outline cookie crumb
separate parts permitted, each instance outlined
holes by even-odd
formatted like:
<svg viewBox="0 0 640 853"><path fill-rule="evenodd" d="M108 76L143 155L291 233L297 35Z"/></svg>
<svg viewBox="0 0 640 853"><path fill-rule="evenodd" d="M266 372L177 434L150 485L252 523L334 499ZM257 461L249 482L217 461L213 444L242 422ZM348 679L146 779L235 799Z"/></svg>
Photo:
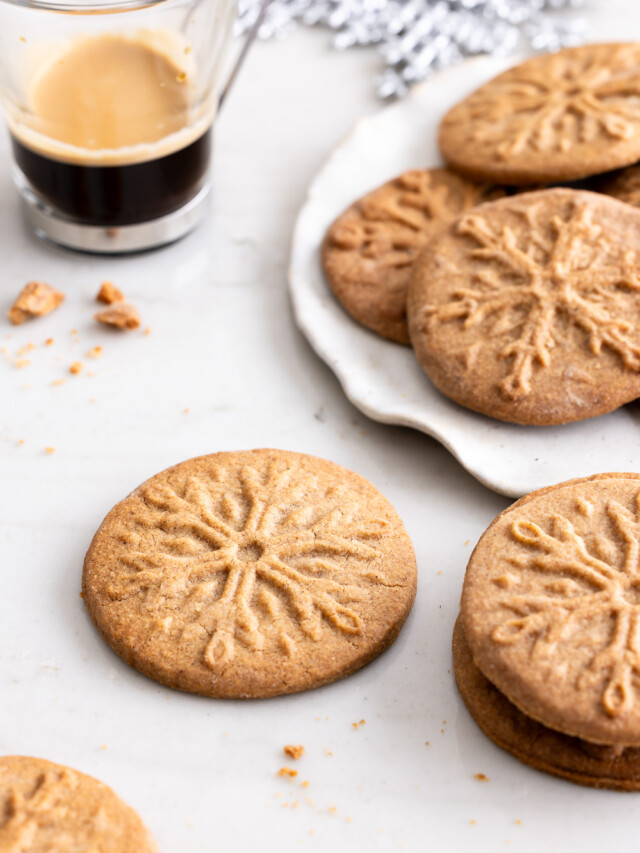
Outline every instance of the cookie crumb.
<svg viewBox="0 0 640 853"><path fill-rule="evenodd" d="M475 826L477 821L472 819L469 821L470 825Z"/></svg>
<svg viewBox="0 0 640 853"><path fill-rule="evenodd" d="M69 368L69 372L74 375L76 375L80 374L83 368L83 364L80 362L74 362Z"/></svg>
<svg viewBox="0 0 640 853"><path fill-rule="evenodd" d="M86 357L96 359L101 357L103 350L102 346L95 346L86 352Z"/></svg>
<svg viewBox="0 0 640 853"><path fill-rule="evenodd" d="M44 316L58 308L65 298L64 294L43 282L32 281L25 285L8 313L8 318L13 325L19 325L29 319Z"/></svg>
<svg viewBox="0 0 640 853"><path fill-rule="evenodd" d="M429 741L425 741L425 745L429 746L430 744L430 742Z"/></svg>
<svg viewBox="0 0 640 853"><path fill-rule="evenodd" d="M300 745L285 745L283 748L283 752L290 757L295 760L297 760L301 758L305 751L304 746Z"/></svg>
<svg viewBox="0 0 640 853"><path fill-rule="evenodd" d="M332 815L337 813L337 808L334 806L330 806L329 808L328 806L327 812Z"/></svg>
<svg viewBox="0 0 640 853"><path fill-rule="evenodd" d="M65 384L67 380L64 378L60 378L62 379L54 380L52 383L53 386L61 386Z"/></svg>
<svg viewBox="0 0 640 853"><path fill-rule="evenodd" d="M301 787L306 789L307 788L309 787L309 781L307 780L305 780L301 782Z"/></svg>
<svg viewBox="0 0 640 853"><path fill-rule="evenodd" d="M298 771L289 767L285 766L278 771L278 776L285 777L294 778L298 775Z"/></svg>
<svg viewBox="0 0 640 853"><path fill-rule="evenodd" d="M25 441L24 439L19 439L17 443L19 445L17 446L21 446L24 445Z"/></svg>
<svg viewBox="0 0 640 853"><path fill-rule="evenodd" d="M55 453L55 448L50 446L45 447L46 454L51 454Z"/></svg>
<svg viewBox="0 0 640 853"><path fill-rule="evenodd" d="M148 336L151 332L151 328L152 327L148 326L144 329L143 335Z"/></svg>
<svg viewBox="0 0 640 853"><path fill-rule="evenodd" d="M470 540L467 539L464 543L465 546L468 546Z"/></svg>
<svg viewBox="0 0 640 853"><path fill-rule="evenodd" d="M362 719L358 722L354 722L351 724L354 729L357 730L358 728L366 723L366 720Z"/></svg>
<svg viewBox="0 0 640 853"><path fill-rule="evenodd" d="M110 305L124 300L124 295L111 281L104 281L101 285L100 289L96 297L97 301L104 304Z"/></svg>
<svg viewBox="0 0 640 853"><path fill-rule="evenodd" d="M522 825L522 821L521 819L517 819L515 822L516 825L518 826Z"/></svg>
<svg viewBox="0 0 640 853"><path fill-rule="evenodd" d="M27 359L24 358L20 359L14 359L13 364L16 368L20 369L30 365L31 363L30 359Z"/></svg>
<svg viewBox="0 0 640 853"><path fill-rule="evenodd" d="M324 751L326 755L330 757L333 756L333 752L326 747L325 747Z"/></svg>
<svg viewBox="0 0 640 853"><path fill-rule="evenodd" d="M140 316L136 308L131 304L124 301L119 301L112 304L98 312L94 316L97 321L103 324L112 326L119 329L130 330L138 329L141 324Z"/></svg>
<svg viewBox="0 0 640 853"><path fill-rule="evenodd" d="M488 782L489 781L489 777L488 777L483 773L476 773L474 777L476 780L484 782Z"/></svg>
<svg viewBox="0 0 640 853"><path fill-rule="evenodd" d="M53 338L49 338L45 340L45 346L50 346L54 343L54 339Z"/></svg>

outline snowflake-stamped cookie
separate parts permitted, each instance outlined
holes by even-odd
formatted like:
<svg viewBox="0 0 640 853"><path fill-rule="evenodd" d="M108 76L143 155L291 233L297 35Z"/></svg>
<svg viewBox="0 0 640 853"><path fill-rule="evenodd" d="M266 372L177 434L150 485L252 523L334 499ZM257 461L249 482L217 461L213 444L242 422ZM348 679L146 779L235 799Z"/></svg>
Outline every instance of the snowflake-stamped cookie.
<svg viewBox="0 0 640 853"><path fill-rule="evenodd" d="M86 555L83 578L84 601L97 627L114 650L139 671L171 687L212 697L257 698L296 692L329 683L362 667L394 641L411 609L416 591L416 565L412 545L399 517L385 498L366 479L333 463L305 455L272 449L215 454L186 461L149 479L108 513Z"/></svg>
<svg viewBox="0 0 640 853"><path fill-rule="evenodd" d="M99 851L103 853L157 853L157 847L138 815L104 784L80 772L42 759L19 756L2 756L0 760L0 850L6 853L68 853L72 851Z"/></svg>
<svg viewBox="0 0 640 853"><path fill-rule="evenodd" d="M464 211L480 203L502 197L506 189L492 185L472 182L447 169L410 170L374 190L352 204L328 229L322 248L322 263L328 281L337 299L354 319L383 337L404 344L410 344L406 315L406 297L412 265L421 250L438 230Z"/></svg>
<svg viewBox="0 0 640 853"><path fill-rule="evenodd" d="M531 425L561 424L607 413L640 395L640 210L596 193L557 188L524 194L487 203L459 217L432 241L414 265L408 300L409 327L416 356L430 379L444 394L464 406L502 420Z"/></svg>
<svg viewBox="0 0 640 853"><path fill-rule="evenodd" d="M640 43L626 44L592 44L535 57L505 72L481 87L447 113L440 126L439 144L446 162L453 168L474 179L516 184L553 183L579 179L629 165L640 159Z"/></svg>
<svg viewBox="0 0 640 853"><path fill-rule="evenodd" d="M499 516L481 538L469 561L463 588L460 618L454 637L454 664L461 695L480 726L497 744L533 766L583 784L623 789L640 789L640 474L605 474L548 487L523 498Z"/></svg>

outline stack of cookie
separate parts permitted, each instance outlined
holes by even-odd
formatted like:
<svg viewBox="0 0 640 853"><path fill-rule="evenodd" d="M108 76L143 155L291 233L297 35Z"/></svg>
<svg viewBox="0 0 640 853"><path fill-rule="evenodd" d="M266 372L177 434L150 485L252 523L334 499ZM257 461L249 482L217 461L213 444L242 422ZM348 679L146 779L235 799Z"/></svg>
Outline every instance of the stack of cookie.
<svg viewBox="0 0 640 853"><path fill-rule="evenodd" d="M435 386L458 404L501 420L530 425L562 424L608 412L640 396L640 211L634 207L640 196L640 87L640 44L588 45L534 58L496 77L450 111L440 124L439 145L449 168L409 171L357 201L329 228L322 249L323 267L335 296L356 320L389 340L412 345L419 362Z"/></svg>
<svg viewBox="0 0 640 853"><path fill-rule="evenodd" d="M640 707L637 700L640 675L640 474L611 473L562 483L527 495L497 517L479 541L468 564L453 645L455 679L466 706L479 726L497 745L533 767L583 785L621 790L640 790Z"/></svg>

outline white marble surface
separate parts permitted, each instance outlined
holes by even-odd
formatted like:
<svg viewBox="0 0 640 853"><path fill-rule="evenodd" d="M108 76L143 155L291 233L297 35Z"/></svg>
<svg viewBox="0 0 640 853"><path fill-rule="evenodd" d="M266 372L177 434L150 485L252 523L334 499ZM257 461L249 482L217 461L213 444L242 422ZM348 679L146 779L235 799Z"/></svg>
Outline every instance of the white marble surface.
<svg viewBox="0 0 640 853"><path fill-rule="evenodd" d="M465 564L475 540L507 501L477 484L436 442L416 432L371 423L346 402L337 382L294 327L285 285L291 227L308 183L332 147L360 115L377 108L369 79L377 58L370 53L329 54L322 33L300 33L287 42L257 46L220 123L217 138L214 209L209 224L179 245L158 253L127 259L91 259L46 247L25 233L10 182L6 141L0 167L0 307L3 313L24 281L38 276L65 290L68 300L57 314L14 330L0 319L0 335L10 363L0 362L0 570L0 753L34 754L74 766L106 781L139 810L157 838L162 853L249 853L257 850L484 851L532 851L626 849L637 831L637 797L583 790L531 771L491 746L468 717L451 682L449 645ZM368 668L341 683L303 695L263 702L216 702L169 691L129 669L99 639L79 597L82 558L95 529L110 506L148 476L177 461L213 450L257 446L283 447L326 456L367 476L394 502L415 543L419 567L419 591L415 609L396 645ZM92 323L94 292L102 279L112 278L139 307L151 334L113 335ZM640 18L634 1L604 4L627 13L604 37L640 35ZM277 777L286 742L306 745L294 782ZM103 358L91 363L84 354L97 344L104 347ZM85 363L85 373L72 377L67 367L77 359ZM37 348L21 357L16 353L31 341ZM32 360L20 369L11 363L16 356Z"/></svg>

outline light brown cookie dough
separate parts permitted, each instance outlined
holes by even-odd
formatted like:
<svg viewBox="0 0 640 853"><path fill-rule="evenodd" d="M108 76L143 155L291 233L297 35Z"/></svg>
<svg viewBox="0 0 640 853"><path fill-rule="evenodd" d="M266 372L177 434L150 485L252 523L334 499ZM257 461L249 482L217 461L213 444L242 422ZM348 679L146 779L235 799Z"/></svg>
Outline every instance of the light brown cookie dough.
<svg viewBox="0 0 640 853"><path fill-rule="evenodd" d="M498 746L531 767L581 785L624 791L640 791L640 749L632 747L623 748L599 745L565 735L546 727L523 714L485 677L475 664L460 621L457 620L453 635L453 660L456 683L467 709L484 734Z"/></svg>
<svg viewBox="0 0 640 853"><path fill-rule="evenodd" d="M640 247L640 212L611 198L594 193L558 188L518 195L486 204L462 215L436 236L415 264L408 296L409 329L417 359L435 386L459 404L501 420L530 425L561 424L606 413L640 396Z"/></svg>
<svg viewBox="0 0 640 853"><path fill-rule="evenodd" d="M593 180L594 189L635 207L640 207L640 164L635 164L626 168L609 173Z"/></svg>
<svg viewBox="0 0 640 853"><path fill-rule="evenodd" d="M94 850L103 853L157 853L157 847L136 812L128 806L106 785L80 772L42 759L18 756L0 756L0 850L4 853L87 853Z"/></svg>
<svg viewBox="0 0 640 853"><path fill-rule="evenodd" d="M640 746L640 594L640 545L640 474L606 474L563 483L532 493L503 512L484 533L469 560L461 602L461 620L476 666L527 717L562 733L607 746Z"/></svg>
<svg viewBox="0 0 640 853"><path fill-rule="evenodd" d="M416 568L413 548L400 519L386 499L366 479L329 461L275 449L212 454L176 465L145 482L109 513L91 543L84 565L83 588L85 603L101 634L119 655L146 675L172 687L213 697L254 698L297 692L334 681L362 667L393 642L410 611L415 596Z"/></svg>
<svg viewBox="0 0 640 853"><path fill-rule="evenodd" d="M640 43L624 44L590 44L533 58L501 74L477 90L450 111L443 119L439 133L439 146L448 165L473 179L512 184L551 183L575 180L632 164L640 159Z"/></svg>
<svg viewBox="0 0 640 853"><path fill-rule="evenodd" d="M410 170L369 193L349 207L329 228L322 247L322 263L328 281L335 296L351 316L363 325L385 338L404 344L410 344L406 318L406 295L412 264L420 251L438 229L474 205L503 196L507 190L496 186L471 182L446 169Z"/></svg>

